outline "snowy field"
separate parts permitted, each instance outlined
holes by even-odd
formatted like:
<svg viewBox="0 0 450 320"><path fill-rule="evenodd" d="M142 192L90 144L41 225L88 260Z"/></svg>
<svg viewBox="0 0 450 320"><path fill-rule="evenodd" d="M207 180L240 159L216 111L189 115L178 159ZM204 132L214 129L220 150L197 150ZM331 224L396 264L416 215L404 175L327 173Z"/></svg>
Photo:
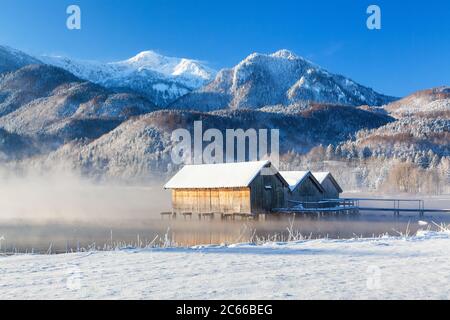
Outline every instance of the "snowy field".
<svg viewBox="0 0 450 320"><path fill-rule="evenodd" d="M197 247L186 249L179 248L136 250L131 249L108 252L91 252L55 255L23 255L0 257L0 299L7 299L223 299L450 299L450 233L419 232L417 236L406 238L394 238L390 237L370 239L334 240L310 240L287 243L272 243L260 246L241 244L224 247L218 246Z"/></svg>

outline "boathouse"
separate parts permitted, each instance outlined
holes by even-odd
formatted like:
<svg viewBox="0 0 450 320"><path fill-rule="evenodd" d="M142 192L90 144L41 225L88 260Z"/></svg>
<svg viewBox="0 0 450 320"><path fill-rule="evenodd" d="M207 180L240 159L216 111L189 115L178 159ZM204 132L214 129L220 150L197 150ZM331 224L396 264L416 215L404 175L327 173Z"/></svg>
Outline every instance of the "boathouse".
<svg viewBox="0 0 450 320"><path fill-rule="evenodd" d="M339 199L340 195L343 191L342 189L333 176L330 172L313 172L314 177L317 179L322 186L325 191L325 198L328 199Z"/></svg>
<svg viewBox="0 0 450 320"><path fill-rule="evenodd" d="M251 214L268 213L274 208L279 208L285 206L285 194L289 185L270 161L193 165L185 165L163 188L172 190L172 209L174 213L209 214L219 213L226 214Z"/></svg>
<svg viewBox="0 0 450 320"><path fill-rule="evenodd" d="M317 202L323 200L325 196L325 191L321 184L314 176L310 171L281 171L280 173L284 179L288 182L289 186L287 190L285 195L287 202L285 207L290 207L296 202L304 202L302 203L311 202Z"/></svg>

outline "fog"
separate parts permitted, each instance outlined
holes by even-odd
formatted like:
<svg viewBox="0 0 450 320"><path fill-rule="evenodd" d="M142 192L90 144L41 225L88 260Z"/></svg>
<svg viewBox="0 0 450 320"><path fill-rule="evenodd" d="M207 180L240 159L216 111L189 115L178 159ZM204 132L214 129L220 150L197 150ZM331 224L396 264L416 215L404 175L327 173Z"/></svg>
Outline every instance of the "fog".
<svg viewBox="0 0 450 320"><path fill-rule="evenodd" d="M170 207L170 192L162 188L164 182L160 180L149 181L145 185L131 186L117 182L113 183L97 183L79 176L69 171L57 170L42 174L27 172L20 174L12 174L4 169L0 173L0 222L19 221L38 224L79 222L86 223L118 222L122 224L136 220L147 219L151 217L158 218L161 211L167 211Z"/></svg>
<svg viewBox="0 0 450 320"><path fill-rule="evenodd" d="M415 213L409 213L396 217L390 212L373 212L352 216L325 217L319 218L315 216L301 217L274 217L264 221L227 221L192 218L162 219L160 212L170 210L171 203L169 191L163 189L164 181L157 179L134 185L115 182L94 182L67 170L55 169L45 174L34 173L32 170L13 175L12 171L3 169L0 173L0 253L23 252L47 252L58 253L90 248L103 249L106 245L117 246L130 245L145 246L157 239L158 245L168 240L173 245L187 246L202 244L216 244L254 241L258 239L277 241L290 240L292 235L315 238L329 237L334 238L372 237L387 233L391 235L414 234L419 228L436 228L435 223L450 223L450 214L427 214L424 218ZM425 197L425 208L450 208L450 196L442 197ZM347 194L346 197L374 197L374 194ZM402 198L424 198L410 195L396 195ZM393 203L375 203L386 208ZM397 197L391 194L388 198ZM415 206L411 203L406 206Z"/></svg>

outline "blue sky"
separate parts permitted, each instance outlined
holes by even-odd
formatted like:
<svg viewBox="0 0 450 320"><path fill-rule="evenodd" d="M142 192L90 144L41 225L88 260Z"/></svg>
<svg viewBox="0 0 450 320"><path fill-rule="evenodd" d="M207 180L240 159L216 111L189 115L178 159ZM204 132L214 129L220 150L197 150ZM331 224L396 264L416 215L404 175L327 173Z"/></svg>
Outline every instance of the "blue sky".
<svg viewBox="0 0 450 320"><path fill-rule="evenodd" d="M271 53L283 47L309 59L333 72L340 73L383 93L400 96L422 89L442 85L450 85L450 1L444 0L411 1L373 0L310 1L290 0L124 0L0 0L0 43L4 44L35 54L60 54L83 59L96 59L105 61L128 58L141 51L151 49L166 55L188 57L208 61L213 68L231 67L252 52ZM70 31L66 28L66 7L71 4L80 5L82 12L82 30ZM371 4L380 5L382 12L382 30L369 31L366 26L366 9Z"/></svg>

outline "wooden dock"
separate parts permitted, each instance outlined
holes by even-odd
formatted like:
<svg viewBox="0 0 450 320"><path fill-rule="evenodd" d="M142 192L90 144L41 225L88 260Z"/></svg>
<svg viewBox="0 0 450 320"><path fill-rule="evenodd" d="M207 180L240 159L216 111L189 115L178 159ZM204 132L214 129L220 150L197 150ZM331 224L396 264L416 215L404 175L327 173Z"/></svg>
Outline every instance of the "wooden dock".
<svg viewBox="0 0 450 320"><path fill-rule="evenodd" d="M203 213L181 212L183 213L169 212L161 212L160 215L163 220L166 216L170 219L175 219L179 216L182 216L186 220L187 218L191 219L194 215L198 217L198 220L202 220L206 219L213 220L218 217L223 220L234 220L238 219L243 220L252 220L257 219L264 215L255 214L249 213L223 213L217 212Z"/></svg>
<svg viewBox="0 0 450 320"><path fill-rule="evenodd" d="M239 213L222 213L218 212L202 213L195 213L199 220L210 218L208 219L212 220L217 216L224 220L258 220L273 215L297 214L315 216L350 215L356 215L366 211L379 212L392 212L395 216L399 216L403 213L418 213L421 218L427 213L450 213L450 209L439 209L425 208L424 200L418 199L400 199L378 198L345 198L341 199L329 199L313 202L288 201L292 206L285 208L274 208L271 213L265 214ZM392 206L362 206L360 202L383 202L392 204ZM161 217L169 216L170 219L178 217L175 212L162 212ZM190 212L184 212L179 214L185 218L188 217L192 219L194 213ZM413 207L405 207L405 204L417 204Z"/></svg>
<svg viewBox="0 0 450 320"><path fill-rule="evenodd" d="M287 208L278 208L274 210L276 213L287 214L291 213L324 215L343 214L358 214L361 212L392 212L395 216L399 216L403 213L418 213L421 218L428 213L450 213L450 209L441 209L425 208L425 202L421 199L403 199L381 198L344 198L342 199L326 199L322 201L314 202L303 202L291 201L294 206ZM391 206L373 206L361 205L361 203L372 202L381 202L393 204ZM406 204L412 204L416 206L405 207Z"/></svg>
<svg viewBox="0 0 450 320"><path fill-rule="evenodd" d="M418 213L421 218L427 213L450 213L450 209L439 209L425 208L425 204L424 200L420 199L403 199L381 198L347 198L346 200L356 200L360 211L364 212L365 211L392 212L396 216L400 216L401 213ZM365 206L361 205L361 202L368 202L389 203L393 205L389 207L379 206L381 207L373 206ZM404 204L412 204L416 206L413 207L405 207Z"/></svg>
<svg viewBox="0 0 450 320"><path fill-rule="evenodd" d="M320 216L330 215L349 214L353 215L359 213L359 208L355 200L343 199L327 199L322 201L312 202L303 202L290 200L289 202L293 206L286 208L277 208L273 210L274 213L281 214L293 214L291 213L299 214L310 215L314 214Z"/></svg>
<svg viewBox="0 0 450 320"><path fill-rule="evenodd" d="M397 209L391 208L363 207L359 207L360 212L361 211L371 211L390 212L394 212L395 215L400 215L400 213L419 213L420 216L424 216L426 212L427 213L450 213L450 209L428 209L422 208L424 209L404 208L395 208Z"/></svg>

